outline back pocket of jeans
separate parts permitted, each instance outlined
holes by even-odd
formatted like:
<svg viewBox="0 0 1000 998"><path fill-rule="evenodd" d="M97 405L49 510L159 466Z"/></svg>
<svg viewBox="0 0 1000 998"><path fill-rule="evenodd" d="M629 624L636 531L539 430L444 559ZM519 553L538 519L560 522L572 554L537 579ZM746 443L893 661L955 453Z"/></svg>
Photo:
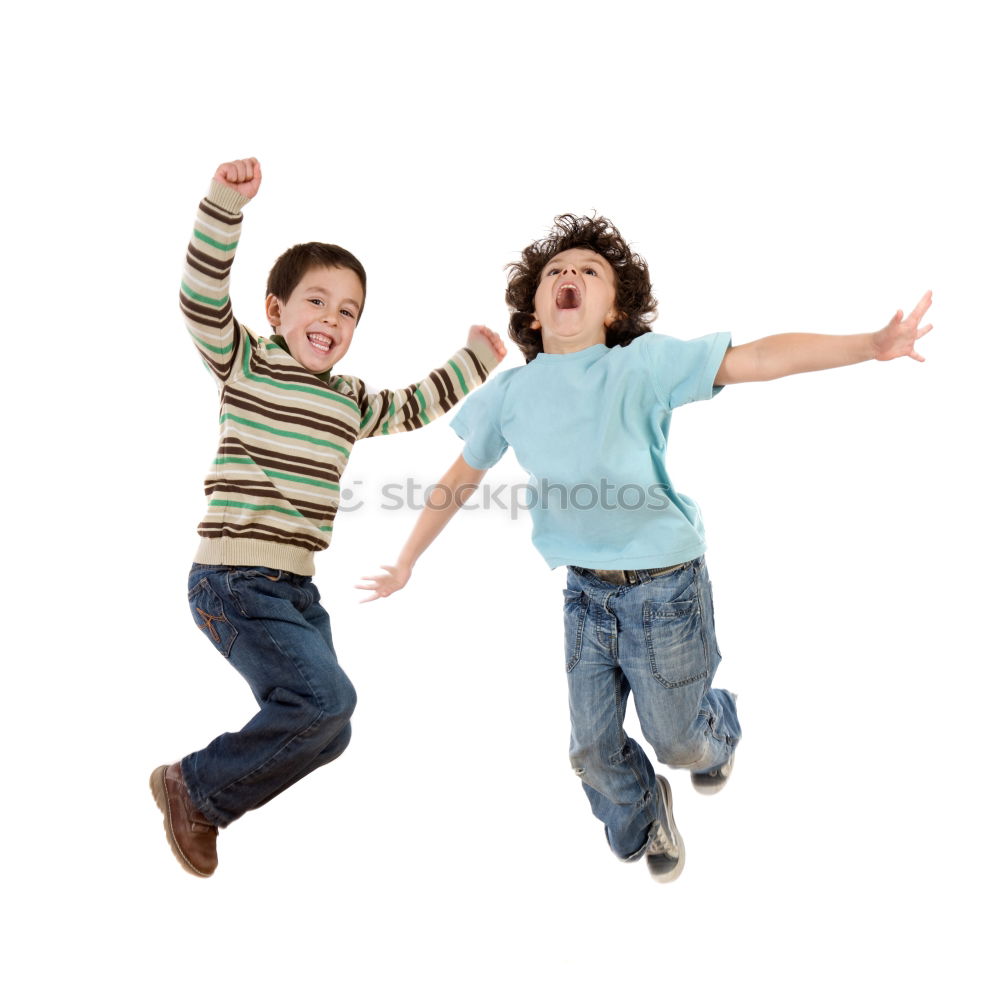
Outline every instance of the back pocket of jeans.
<svg viewBox="0 0 1000 998"><path fill-rule="evenodd" d="M700 610L698 600L679 600L671 602L647 601L643 603L643 627L650 669L654 678L667 688L681 687L705 680L709 672Z"/></svg>
<svg viewBox="0 0 1000 998"><path fill-rule="evenodd" d="M203 631L218 651L228 658L238 633L236 629L226 616L222 600L209 585L207 578L202 578L188 594L190 608L194 620L199 629Z"/></svg>
<svg viewBox="0 0 1000 998"><path fill-rule="evenodd" d="M564 620L566 671L569 672L579 661L582 655L584 628L587 610L586 599L582 591L578 590L566 589L564 593Z"/></svg>

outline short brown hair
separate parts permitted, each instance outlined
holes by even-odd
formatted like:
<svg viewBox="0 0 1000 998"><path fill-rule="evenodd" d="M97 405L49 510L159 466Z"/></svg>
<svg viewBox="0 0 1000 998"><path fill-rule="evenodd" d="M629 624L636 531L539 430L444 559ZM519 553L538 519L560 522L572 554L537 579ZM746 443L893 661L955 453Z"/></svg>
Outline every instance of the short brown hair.
<svg viewBox="0 0 1000 998"><path fill-rule="evenodd" d="M552 230L546 237L524 248L520 260L507 265L508 281L506 301L511 311L509 329L511 337L530 363L542 349L540 331L530 328L534 318L534 300L545 264L558 254L574 248L588 249L598 254L611 266L616 278L616 306L622 316L606 329L607 346L626 345L650 329L650 323L656 318L656 306L646 261L631 250L615 226L607 218L563 214L555 218Z"/></svg>
<svg viewBox="0 0 1000 998"><path fill-rule="evenodd" d="M315 242L294 245L279 256L268 275L266 293L274 295L284 304L309 270L318 267L332 267L352 270L359 278L364 296L366 292L366 273L361 263L352 253L337 245ZM359 304L359 319L364 306L364 298Z"/></svg>

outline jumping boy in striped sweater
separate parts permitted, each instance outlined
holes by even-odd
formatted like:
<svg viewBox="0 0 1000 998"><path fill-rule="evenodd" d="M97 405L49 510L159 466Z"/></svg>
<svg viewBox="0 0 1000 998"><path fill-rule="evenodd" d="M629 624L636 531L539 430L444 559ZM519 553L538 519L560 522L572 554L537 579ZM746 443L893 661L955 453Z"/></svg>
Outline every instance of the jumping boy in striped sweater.
<svg viewBox="0 0 1000 998"><path fill-rule="evenodd" d="M249 683L260 709L239 732L222 734L203 749L153 771L149 782L175 856L187 871L206 878L217 868L217 830L266 802L316 768L337 758L348 745L356 692L336 659L328 618L312 580L314 554L328 546L345 464L357 439L418 428L443 413L486 378L506 352L498 336L482 326L471 328L467 345L422 381L395 391L370 392L359 378L331 373L347 352L365 303L366 274L358 259L341 247L316 242L294 246L278 258L269 276L265 307L274 335L260 339L232 316L228 276L239 237L242 207L259 191L261 171L255 158L221 164L198 211L179 298L187 326L204 363L221 387L220 446L205 488L210 501L189 581L189 599L195 623Z"/></svg>
<svg viewBox="0 0 1000 998"><path fill-rule="evenodd" d="M607 219L563 215L549 236L530 245L509 271L510 334L525 355L526 366L505 372L463 406L452 424L466 446L428 501L396 564L359 587L383 598L405 586L419 557L510 445L533 480L533 540L550 567L569 566L564 615L571 721L571 761L614 853L624 861L644 857L657 882L673 881L684 867L684 846L673 816L671 788L622 725L628 699L633 694L642 733L661 763L690 771L695 790L711 794L725 786L741 732L733 694L712 684L720 658L715 636L711 587L704 561L705 539L698 505L674 489L664 464L672 411L683 404L713 397L725 385L771 379L867 361L919 356L914 343L932 327L919 325L932 301L929 291L906 319L901 311L879 332L851 335L781 334L734 347L724 332L684 342L649 331L656 305L647 268Z"/></svg>

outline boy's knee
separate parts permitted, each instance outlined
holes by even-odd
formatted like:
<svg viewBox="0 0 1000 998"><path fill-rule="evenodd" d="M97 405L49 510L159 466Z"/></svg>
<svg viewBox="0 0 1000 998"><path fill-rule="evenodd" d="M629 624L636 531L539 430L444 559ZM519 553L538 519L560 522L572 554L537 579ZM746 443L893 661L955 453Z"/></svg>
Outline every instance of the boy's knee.
<svg viewBox="0 0 1000 998"><path fill-rule="evenodd" d="M294 724L297 729L307 726L314 726L327 734L330 741L347 725L356 707L357 695L354 686L344 675L319 686L315 685L306 693L279 687L273 689L267 698L272 705L282 707L298 716L298 720Z"/></svg>
<svg viewBox="0 0 1000 998"><path fill-rule="evenodd" d="M352 731L350 722L346 722L321 752L316 760L318 765L325 765L333 761L343 754L350 742Z"/></svg>
<svg viewBox="0 0 1000 998"><path fill-rule="evenodd" d="M575 774L586 782L591 782L587 778L590 773L599 771L604 768L598 746L577 746L570 754L569 760Z"/></svg>
<svg viewBox="0 0 1000 998"><path fill-rule="evenodd" d="M596 745L590 748L574 750L570 755L570 764L578 778L585 784L616 803L625 803L628 796L628 790L633 780L632 768L627 758L629 750L627 746L609 758Z"/></svg>
<svg viewBox="0 0 1000 998"><path fill-rule="evenodd" d="M681 769L700 770L710 764L714 756L705 736L691 736L681 739L654 745L655 754L659 762L672 768Z"/></svg>
<svg viewBox="0 0 1000 998"><path fill-rule="evenodd" d="M317 699L321 721L325 724L332 727L346 724L355 711L357 704L357 693L352 683L343 675L338 682L332 684Z"/></svg>

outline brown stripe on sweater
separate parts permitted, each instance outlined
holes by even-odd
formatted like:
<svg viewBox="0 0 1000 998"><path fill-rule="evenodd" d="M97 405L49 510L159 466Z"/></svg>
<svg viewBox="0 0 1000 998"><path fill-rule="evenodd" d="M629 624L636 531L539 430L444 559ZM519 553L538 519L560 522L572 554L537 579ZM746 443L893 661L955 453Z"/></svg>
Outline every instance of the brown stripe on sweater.
<svg viewBox="0 0 1000 998"><path fill-rule="evenodd" d="M458 398L454 391L451 380L443 369L436 369L431 372L430 379L437 389L438 397L436 401L446 409L451 407L458 403Z"/></svg>
<svg viewBox="0 0 1000 998"><path fill-rule="evenodd" d="M307 535L295 534L266 526L256 522L243 528L234 523L227 523L221 528L206 520L198 527L198 535L205 537L230 537L234 539L255 539L290 544L313 551L323 550L327 544L311 538Z"/></svg>
<svg viewBox="0 0 1000 998"><path fill-rule="evenodd" d="M336 510L336 505L320 506L316 504L302 503L276 490L243 485L236 485L223 481L210 484L206 482L205 495L225 494L236 496L250 496L279 501L294 511L298 512L305 518L322 522L331 519Z"/></svg>
<svg viewBox="0 0 1000 998"><path fill-rule="evenodd" d="M329 384L318 376L308 374L301 368L294 368L290 365L270 364L260 351L255 353L251 360L251 368L256 374L263 375L288 383L304 385L313 388L318 386L328 391L332 401L340 394L330 388ZM284 354L293 363L298 363L288 354Z"/></svg>
<svg viewBox="0 0 1000 998"><path fill-rule="evenodd" d="M362 416L364 420L366 410L375 414L371 418L371 423L366 427L365 435L370 436L379 430L391 403L390 394L386 389L376 394L366 394L361 404Z"/></svg>
<svg viewBox="0 0 1000 998"><path fill-rule="evenodd" d="M356 433L346 433L342 430L333 428L316 420L311 420L300 417L294 418L284 417L274 412L266 401L262 404L255 404L239 399L235 399L230 392L227 396L227 401L230 408L238 411L251 413L266 419L277 426L284 424L290 424L296 427L313 429L318 432L334 435L349 445L353 443L356 438Z"/></svg>
<svg viewBox="0 0 1000 998"><path fill-rule="evenodd" d="M204 491L207 496L219 492L228 492L236 494L254 495L255 497L278 499L301 511L307 510L317 514L316 519L330 519L337 506L336 501L324 504L310 502L286 495L277 488L267 488L268 483L255 480L219 479L206 479Z"/></svg>
<svg viewBox="0 0 1000 998"><path fill-rule="evenodd" d="M415 388L418 386L411 386L407 391L410 396L400 411L403 421L403 430L408 431L418 429L423 425L420 421L418 415L420 409L420 405L416 395Z"/></svg>
<svg viewBox="0 0 1000 998"><path fill-rule="evenodd" d="M227 212L223 209L212 202L206 197L200 203L199 208L208 216L228 226L241 222L243 217L242 212L234 215Z"/></svg>
<svg viewBox="0 0 1000 998"><path fill-rule="evenodd" d="M231 270L232 259L225 265L201 252L192 244L188 248L186 263L188 268L201 274L214 281L224 280L228 277Z"/></svg>
<svg viewBox="0 0 1000 998"><path fill-rule="evenodd" d="M324 479L334 483L339 482L339 472L334 464L321 462L316 460L266 449L237 438L226 436L222 441L218 450L218 454L247 456L260 466L272 467L276 470L285 470L307 472L313 477Z"/></svg>
<svg viewBox="0 0 1000 998"><path fill-rule="evenodd" d="M228 325L232 317L232 313L228 302L223 308L217 308L200 303L190 298L181 288L180 295L181 309L187 317L197 324L221 329Z"/></svg>
<svg viewBox="0 0 1000 998"><path fill-rule="evenodd" d="M228 385L225 390L225 398L234 399L237 406L271 416L275 419L309 426L334 433L351 443L356 437L356 429L348 424L326 414L279 404L268 398L264 398L242 391Z"/></svg>
<svg viewBox="0 0 1000 998"><path fill-rule="evenodd" d="M229 375L231 368L231 362L236 350L232 352L227 360L221 361L215 359L215 355L199 350L200 355L213 373L220 381L225 381Z"/></svg>
<svg viewBox="0 0 1000 998"><path fill-rule="evenodd" d="M484 384L488 378L488 372L482 364L475 353L471 348L466 347L464 350L469 356L478 376Z"/></svg>

